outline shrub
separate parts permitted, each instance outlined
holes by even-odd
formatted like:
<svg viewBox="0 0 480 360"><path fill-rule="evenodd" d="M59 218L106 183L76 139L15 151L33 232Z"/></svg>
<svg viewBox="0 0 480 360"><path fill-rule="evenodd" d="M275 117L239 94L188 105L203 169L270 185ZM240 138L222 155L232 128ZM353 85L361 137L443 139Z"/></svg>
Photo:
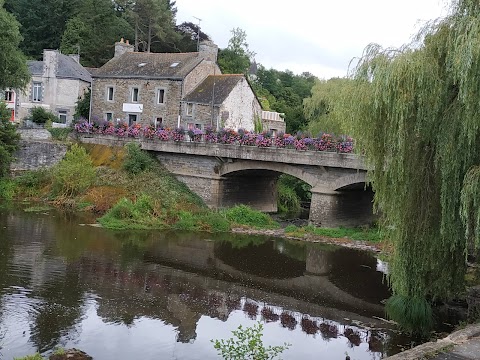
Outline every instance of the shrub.
<svg viewBox="0 0 480 360"><path fill-rule="evenodd" d="M280 346L264 346L262 339L263 324L258 323L252 327L243 328L241 324L237 329L232 331L233 337L228 339L212 340L211 341L214 345L214 347L222 358L228 360L243 360L247 359L256 360L262 360L273 359L289 348L291 345L286 343Z"/></svg>
<svg viewBox="0 0 480 360"><path fill-rule="evenodd" d="M84 148L76 144L75 143L66 154L64 159L54 168L54 175L53 184L54 190L65 196L71 197L82 193L93 184L96 176L94 167L92 161Z"/></svg>
<svg viewBox="0 0 480 360"><path fill-rule="evenodd" d="M140 146L135 143L129 143L125 145L127 152L124 162L123 167L125 171L132 175L136 175L144 171L151 170L154 164L154 161L150 155L146 152L141 150Z"/></svg>
<svg viewBox="0 0 480 360"><path fill-rule="evenodd" d="M61 141L65 141L71 132L73 130L70 128L49 128L48 130L51 134L53 139L59 140Z"/></svg>
<svg viewBox="0 0 480 360"><path fill-rule="evenodd" d="M278 195L277 204L279 212L283 214L298 214L301 209L300 199L294 189L281 182L278 182Z"/></svg>
<svg viewBox="0 0 480 360"><path fill-rule="evenodd" d="M5 200L12 200L15 194L16 187L15 183L11 179L5 178L0 178L0 199Z"/></svg>
<svg viewBox="0 0 480 360"><path fill-rule="evenodd" d="M272 220L272 218L268 215L259 211L253 209L245 205L238 205L225 211L225 215L228 220L234 223L241 225L245 225L260 228L269 228L278 227L278 223Z"/></svg>
<svg viewBox="0 0 480 360"><path fill-rule="evenodd" d="M42 107L38 106L39 107L33 107L31 110L31 115L32 121L38 124L44 124L48 121L54 122L58 122L58 120L57 116L52 113L53 112L48 111Z"/></svg>

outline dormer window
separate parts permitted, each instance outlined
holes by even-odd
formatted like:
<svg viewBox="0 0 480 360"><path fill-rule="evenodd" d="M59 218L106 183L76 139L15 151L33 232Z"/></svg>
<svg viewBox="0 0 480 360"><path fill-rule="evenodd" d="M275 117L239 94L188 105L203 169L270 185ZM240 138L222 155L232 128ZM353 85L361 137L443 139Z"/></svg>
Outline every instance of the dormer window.
<svg viewBox="0 0 480 360"><path fill-rule="evenodd" d="M179 62L175 62L171 64L170 67L175 67L179 65Z"/></svg>
<svg viewBox="0 0 480 360"><path fill-rule="evenodd" d="M193 103L186 103L186 115L188 116L192 116L193 114Z"/></svg>

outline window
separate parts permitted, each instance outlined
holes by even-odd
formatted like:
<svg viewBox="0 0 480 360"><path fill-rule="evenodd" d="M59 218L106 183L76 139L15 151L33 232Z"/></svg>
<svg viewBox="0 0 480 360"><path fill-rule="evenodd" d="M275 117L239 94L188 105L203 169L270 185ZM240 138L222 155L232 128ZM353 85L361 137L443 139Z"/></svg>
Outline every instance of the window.
<svg viewBox="0 0 480 360"><path fill-rule="evenodd" d="M200 129L202 129L202 124L200 124L196 123L195 126L195 128Z"/></svg>
<svg viewBox="0 0 480 360"><path fill-rule="evenodd" d="M165 96L165 90L163 89L158 89L157 92L157 104L164 104Z"/></svg>
<svg viewBox="0 0 480 360"><path fill-rule="evenodd" d="M161 117L156 117L154 123L155 129L163 127L163 118Z"/></svg>
<svg viewBox="0 0 480 360"><path fill-rule="evenodd" d="M128 116L129 122L129 126L132 126L137 120L137 115L135 114L129 114Z"/></svg>
<svg viewBox="0 0 480 360"><path fill-rule="evenodd" d="M131 101L134 102L138 102L139 96L139 89L137 88L132 88L131 93Z"/></svg>
<svg viewBox="0 0 480 360"><path fill-rule="evenodd" d="M105 115L105 120L110 122L111 121L113 120L113 113L109 112L108 111Z"/></svg>
<svg viewBox="0 0 480 360"><path fill-rule="evenodd" d="M8 102L12 102L14 99L14 95L13 91L5 91L5 101Z"/></svg>
<svg viewBox="0 0 480 360"><path fill-rule="evenodd" d="M186 115L188 116L192 116L193 114L193 103L187 103L186 106Z"/></svg>
<svg viewBox="0 0 480 360"><path fill-rule="evenodd" d="M59 111L59 119L60 123L66 124L67 120L67 111Z"/></svg>
<svg viewBox="0 0 480 360"><path fill-rule="evenodd" d="M189 130L193 130L194 128L194 124L192 123L187 123L187 129Z"/></svg>
<svg viewBox="0 0 480 360"><path fill-rule="evenodd" d="M32 86L32 101L35 102L41 102L42 100L42 83L40 82L34 82Z"/></svg>
<svg viewBox="0 0 480 360"><path fill-rule="evenodd" d="M107 101L114 101L114 87L113 87L109 86L111 87L107 87Z"/></svg>

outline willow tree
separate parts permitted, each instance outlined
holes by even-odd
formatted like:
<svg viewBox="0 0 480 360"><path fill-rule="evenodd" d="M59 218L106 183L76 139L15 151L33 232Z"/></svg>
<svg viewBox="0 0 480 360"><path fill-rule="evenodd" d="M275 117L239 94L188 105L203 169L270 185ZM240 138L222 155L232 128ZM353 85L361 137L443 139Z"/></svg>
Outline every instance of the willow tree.
<svg viewBox="0 0 480 360"><path fill-rule="evenodd" d="M368 46L351 74L354 85L348 96L343 98L343 105L336 108L352 127L352 132L365 152L368 161L374 168L371 177L375 192L375 205L383 215L383 226L393 245L389 279L394 294L386 305L390 316L412 330L424 330L430 317L432 302L452 298L464 289L467 249L474 242L478 243L480 218L480 80L480 2L476 0L457 0L452 3L450 15L429 25L419 33L415 41L399 49L383 49L375 45Z"/></svg>

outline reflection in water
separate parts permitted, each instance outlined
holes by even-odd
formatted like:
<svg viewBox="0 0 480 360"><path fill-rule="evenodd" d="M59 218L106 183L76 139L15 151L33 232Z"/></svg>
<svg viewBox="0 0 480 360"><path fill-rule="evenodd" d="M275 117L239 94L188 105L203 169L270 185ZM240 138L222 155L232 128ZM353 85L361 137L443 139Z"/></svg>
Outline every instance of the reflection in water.
<svg viewBox="0 0 480 360"><path fill-rule="evenodd" d="M146 232L116 233L77 224L78 220L58 214L28 214L16 211L0 213L0 358L9 359L38 351L47 354L56 346L81 348L98 359L131 359L135 358L192 359L215 358L216 354L209 339L227 337L238 325L251 326L256 321L265 322L265 344L292 343L291 349L285 352L283 359L343 358L346 351L356 359L376 359L398 351L397 345L407 341L377 318L384 316L380 301L388 294L382 282L382 274L376 271L376 259L365 253L325 246L246 236Z"/></svg>

